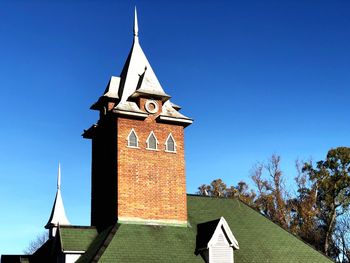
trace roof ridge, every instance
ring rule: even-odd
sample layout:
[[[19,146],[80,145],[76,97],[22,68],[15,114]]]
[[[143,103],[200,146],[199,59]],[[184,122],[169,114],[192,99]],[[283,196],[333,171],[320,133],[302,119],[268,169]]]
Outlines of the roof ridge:
[[[96,229],[96,227],[95,226],[91,226],[75,225],[60,225],[60,228],[67,228],[82,229]]]
[[[98,262],[101,257],[109,245],[117,231],[119,227],[119,225],[117,222],[111,229],[109,232],[109,233],[105,239],[102,243],[102,244],[93,257],[91,261],[92,262]]]
[[[187,196],[191,196],[203,198],[219,199],[236,199],[236,197],[232,198],[227,197],[223,196],[214,196],[204,195],[196,194],[186,193]]]

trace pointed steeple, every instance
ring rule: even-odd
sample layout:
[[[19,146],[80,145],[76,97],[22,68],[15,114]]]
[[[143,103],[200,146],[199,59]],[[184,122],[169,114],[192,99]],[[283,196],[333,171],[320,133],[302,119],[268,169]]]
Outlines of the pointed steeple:
[[[168,100],[171,97],[165,93],[147,58],[146,57],[139,43],[138,31],[139,33],[137,10],[135,6],[134,17],[134,26],[133,30],[134,36],[134,42],[126,62],[121,73],[121,81],[119,89],[121,94],[120,98],[122,103],[126,102],[130,96],[135,95],[134,93],[141,88],[140,92],[147,94],[154,95],[163,98],[164,101]]]
[[[91,107],[91,109],[100,111],[100,116],[106,115],[108,111],[125,116],[133,116],[139,118],[147,118],[148,113],[137,104],[140,98],[161,100],[162,104],[161,113],[158,120],[168,122],[179,123],[186,126],[192,123],[193,120],[178,112],[181,109],[170,101],[170,96],[165,92],[140,45],[139,36],[139,30],[137,10],[135,5],[134,15],[133,34],[133,43],[130,51],[119,77],[112,77],[107,86],[102,96]],[[83,135],[85,139],[91,137],[91,130],[87,130]]]
[[[64,207],[60,189],[61,187],[61,173],[60,164],[59,162],[58,168],[57,185],[57,189],[54,203],[49,220],[45,227],[47,229],[49,229],[50,233],[50,237],[51,237],[55,236],[57,227],[60,225],[70,225],[70,224],[67,218]]]
[[[60,190],[61,181],[61,177],[60,162],[58,165],[58,170],[57,185],[57,190]]]
[[[138,35],[138,26],[137,11],[136,7],[135,5],[134,18],[134,37],[136,37],[137,39]]]

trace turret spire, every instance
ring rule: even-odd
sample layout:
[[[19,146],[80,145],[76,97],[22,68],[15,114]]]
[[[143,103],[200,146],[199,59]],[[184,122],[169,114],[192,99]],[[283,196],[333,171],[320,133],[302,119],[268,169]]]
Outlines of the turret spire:
[[[55,236],[57,227],[60,225],[70,225],[70,224],[67,218],[64,207],[60,189],[61,185],[61,173],[60,164],[59,162],[58,168],[57,185],[57,189],[54,203],[50,217],[45,227],[46,228],[50,230],[50,237],[51,237]]]
[[[60,190],[61,180],[61,175],[60,166],[60,162],[58,165],[58,171],[57,186],[57,190]]]
[[[137,10],[135,5],[134,18],[134,37],[138,37],[138,25]]]

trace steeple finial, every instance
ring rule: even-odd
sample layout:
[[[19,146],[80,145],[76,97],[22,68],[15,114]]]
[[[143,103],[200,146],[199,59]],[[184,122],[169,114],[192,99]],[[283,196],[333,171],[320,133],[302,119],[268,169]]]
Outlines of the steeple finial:
[[[137,11],[136,7],[135,5],[134,18],[134,36],[137,37],[138,37],[138,26]]]
[[[61,174],[60,165],[60,161],[58,164],[58,171],[57,184],[57,188],[59,191],[61,184]]]

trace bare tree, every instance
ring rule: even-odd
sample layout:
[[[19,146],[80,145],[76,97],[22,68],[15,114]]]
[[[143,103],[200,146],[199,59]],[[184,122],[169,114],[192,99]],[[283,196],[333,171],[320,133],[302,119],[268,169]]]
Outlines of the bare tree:
[[[31,241],[27,248],[23,251],[26,255],[30,255],[36,252],[48,239],[48,234],[49,233],[45,232],[40,234],[32,241]]]
[[[272,187],[272,193],[274,198],[275,212],[275,219],[283,228],[288,228],[290,221],[290,209],[287,203],[289,196],[288,192],[286,190],[282,171],[280,167],[281,158],[279,155],[273,154],[265,166],[266,170],[267,170],[272,181],[271,183]]]
[[[255,201],[256,207],[264,214],[275,222],[282,226],[285,229],[289,228],[290,222],[290,207],[288,204],[289,194],[286,190],[283,178],[283,174],[281,170],[280,165],[281,159],[279,155],[273,154],[266,164],[259,163],[254,166],[251,173],[251,177],[256,186],[258,191],[258,195]],[[263,176],[265,170],[268,174],[270,179],[265,179]]]
[[[342,216],[341,218],[337,220],[337,222],[334,235],[334,244],[337,249],[340,253],[339,253],[337,261],[340,262],[345,263],[349,263],[350,261],[350,242],[349,244],[350,236],[350,216],[348,212],[347,214]]]
[[[317,250],[323,250],[322,245],[325,237],[323,229],[319,227],[319,222],[317,219],[319,216],[319,209],[317,205],[317,185],[312,182],[307,174],[303,172],[302,167],[304,162],[296,160],[295,164],[297,173],[295,180],[297,187],[297,192],[294,198],[289,199],[289,204],[292,210],[291,213],[292,220],[290,226],[290,230],[295,234],[302,238],[305,241],[314,246]],[[310,160],[309,163],[313,163]]]

